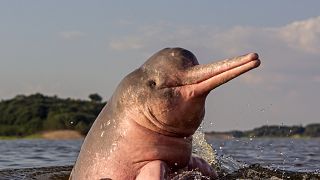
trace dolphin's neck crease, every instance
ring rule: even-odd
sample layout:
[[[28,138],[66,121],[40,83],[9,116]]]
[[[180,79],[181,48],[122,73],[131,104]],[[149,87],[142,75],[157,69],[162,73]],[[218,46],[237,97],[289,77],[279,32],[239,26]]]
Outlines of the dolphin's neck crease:
[[[127,133],[128,137],[132,138],[134,141],[127,141],[126,144],[130,146],[134,144],[135,148],[135,152],[133,154],[137,152],[143,152],[145,156],[149,153],[149,157],[144,157],[144,160],[150,161],[155,160],[162,160],[166,162],[170,165],[174,165],[177,161],[179,165],[186,165],[190,159],[192,148],[192,136],[186,137],[178,137],[168,136],[149,129],[141,125],[135,121],[127,121]],[[163,149],[159,152],[158,149]],[[174,156],[177,158],[172,158]],[[143,137],[145,138],[138,138]],[[140,156],[141,154],[137,155]],[[131,158],[134,159],[136,158]]]

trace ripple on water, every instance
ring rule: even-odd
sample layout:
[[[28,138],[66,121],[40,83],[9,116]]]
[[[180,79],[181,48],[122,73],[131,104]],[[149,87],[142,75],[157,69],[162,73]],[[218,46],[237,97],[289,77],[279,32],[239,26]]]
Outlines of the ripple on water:
[[[11,168],[41,167],[47,166],[68,165],[72,165],[75,161],[79,151],[82,140],[34,140],[0,140],[0,161],[0,169]]]

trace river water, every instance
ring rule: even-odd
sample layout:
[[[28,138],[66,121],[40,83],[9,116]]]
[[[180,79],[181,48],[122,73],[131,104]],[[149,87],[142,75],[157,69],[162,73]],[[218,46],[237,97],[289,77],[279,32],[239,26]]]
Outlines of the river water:
[[[208,140],[209,143],[213,145],[216,150],[218,155],[222,155],[225,157],[230,157],[242,163],[251,164],[259,164],[265,167],[269,167],[274,169],[278,169],[291,171],[306,172],[312,172],[320,170],[320,138],[308,139],[299,139],[281,138],[279,139],[242,139],[220,140],[215,139],[213,140]]]
[[[233,171],[250,164],[259,164],[264,167],[272,169],[285,170],[299,172],[314,172],[319,173],[320,165],[320,138],[308,139],[298,139],[283,138],[279,139],[233,139],[229,140],[213,139],[207,139],[207,142],[213,146],[216,151],[218,157],[218,161],[229,171]],[[11,169],[36,168],[40,168],[52,166],[69,166],[74,164],[81,145],[82,140],[46,140],[40,139],[38,140],[0,140],[0,180],[1,178],[1,171],[6,171]],[[14,171],[12,172],[14,176]]]

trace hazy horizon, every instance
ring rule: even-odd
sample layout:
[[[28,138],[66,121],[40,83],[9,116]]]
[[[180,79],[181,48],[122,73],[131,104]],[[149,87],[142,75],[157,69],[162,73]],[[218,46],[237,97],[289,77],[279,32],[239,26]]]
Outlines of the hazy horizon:
[[[203,124],[204,130],[224,131],[229,130],[246,130],[265,125],[304,125],[312,123],[319,123],[320,91],[320,10],[320,1],[312,0],[307,2],[291,0],[258,2],[253,0],[237,1],[231,3],[215,1],[171,1],[151,2],[144,0],[138,2],[110,1],[98,1],[90,2],[81,0],[61,1],[12,1],[0,1],[0,21],[3,25],[0,29],[0,99],[8,99],[20,94],[32,94],[38,92],[47,95],[85,99],[92,93],[97,93],[107,100],[123,77],[139,66],[154,53],[165,47],[183,47],[194,53],[201,64],[233,57],[251,52],[257,52],[262,62],[260,67],[212,91],[207,98],[205,119]]]

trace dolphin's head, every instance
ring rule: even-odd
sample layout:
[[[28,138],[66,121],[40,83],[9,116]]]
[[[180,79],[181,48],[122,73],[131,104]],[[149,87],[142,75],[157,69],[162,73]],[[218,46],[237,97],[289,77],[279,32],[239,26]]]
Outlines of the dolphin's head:
[[[205,101],[206,97],[210,91],[236,77],[260,65],[260,61],[257,54],[253,53],[231,59],[204,65],[199,65],[197,59],[190,51],[180,48],[167,48],[158,52],[151,57],[139,68],[125,77],[119,86],[116,95],[118,100],[118,104],[124,113],[131,114],[133,120],[142,126],[165,135],[181,137],[189,136],[193,134],[199,126],[205,114]]]

